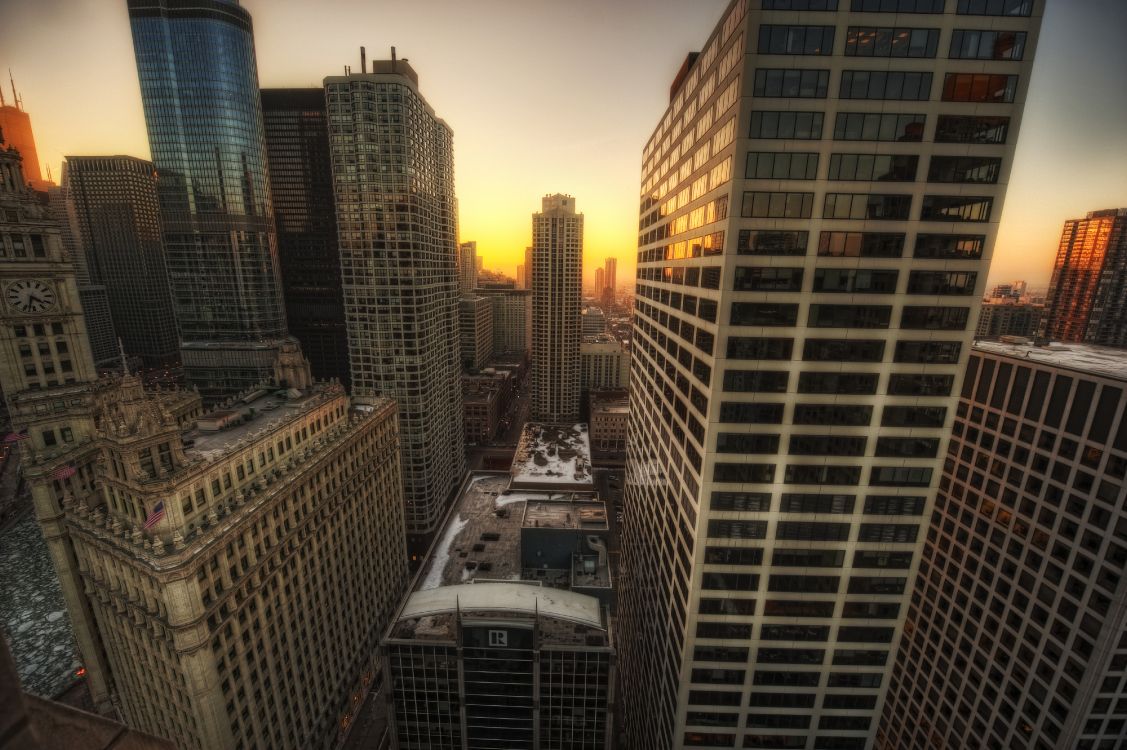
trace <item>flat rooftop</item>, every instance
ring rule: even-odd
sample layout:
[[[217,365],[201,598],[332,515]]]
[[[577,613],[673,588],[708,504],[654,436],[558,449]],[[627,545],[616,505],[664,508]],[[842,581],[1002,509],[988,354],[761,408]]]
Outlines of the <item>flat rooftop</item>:
[[[588,489],[593,488],[590,441],[587,423],[568,425],[552,425],[530,422],[524,426],[516,448],[511,468],[511,485],[512,489],[561,488]]]
[[[1127,380],[1127,350],[1115,348],[1075,343],[1053,343],[1047,346],[1036,346],[1032,344],[1020,344],[986,341],[979,341],[972,346],[976,350],[1041,364],[1119,380]]]

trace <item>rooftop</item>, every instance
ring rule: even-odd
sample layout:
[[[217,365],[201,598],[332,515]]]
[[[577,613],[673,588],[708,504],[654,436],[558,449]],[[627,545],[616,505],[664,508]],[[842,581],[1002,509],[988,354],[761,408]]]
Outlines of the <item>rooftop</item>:
[[[511,468],[511,485],[513,489],[559,488],[590,489],[594,487],[591,466],[591,452],[588,428],[584,423],[569,425],[552,425],[530,422],[525,425],[518,442]]]
[[[1053,343],[1047,346],[1036,346],[1030,343],[1024,344],[987,341],[979,341],[974,344],[975,350],[1029,361],[1033,363],[1041,364],[1119,380],[1127,380],[1127,350],[1100,346],[1072,343]]]
[[[484,582],[445,587],[413,593],[400,614],[400,618],[418,618],[457,610],[487,612],[519,612],[531,615],[540,614],[595,628],[604,628],[598,601],[593,597],[561,589],[526,583]]]

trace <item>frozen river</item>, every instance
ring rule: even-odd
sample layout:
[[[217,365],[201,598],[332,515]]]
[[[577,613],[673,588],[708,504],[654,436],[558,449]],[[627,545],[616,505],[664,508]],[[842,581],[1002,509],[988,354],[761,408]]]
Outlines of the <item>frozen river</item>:
[[[79,666],[70,623],[66,612],[61,590],[44,541],[34,515],[29,513],[25,518],[0,533],[0,620],[25,691],[38,695],[51,698],[70,685],[73,670]]]

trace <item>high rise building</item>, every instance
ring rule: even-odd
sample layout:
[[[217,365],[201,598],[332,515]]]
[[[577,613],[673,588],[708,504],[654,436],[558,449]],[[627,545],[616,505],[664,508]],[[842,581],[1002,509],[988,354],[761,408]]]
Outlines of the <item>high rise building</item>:
[[[290,334],[298,339],[316,377],[324,379],[337,378],[348,387],[350,376],[331,168],[325,95],[323,88],[301,89],[263,89],[261,93],[264,131],[283,291]]]
[[[606,332],[606,317],[601,308],[592,305],[588,305],[581,308],[581,333],[583,337],[594,336]]]
[[[68,156],[64,166],[63,185],[78,228],[78,236],[90,277],[106,289],[115,332],[127,354],[140,357],[146,368],[172,368],[179,364],[179,342],[168,279],[162,238],[155,170],[151,162],[127,156],[91,157]]]
[[[1127,346],[1127,208],[1088,212],[1085,218],[1066,221],[1060,243],[1048,294],[1042,332],[1045,337],[1063,342],[1085,342],[1093,344],[1122,347]]]
[[[876,748],[892,750],[981,747],[1091,750],[1121,745],[1127,720],[1124,681],[1127,677],[1127,612],[1121,604],[1127,560],[1127,525],[1123,513],[1124,481],[1127,476],[1127,351],[1074,344],[1049,348],[979,343],[970,355],[933,513],[929,511],[923,550],[885,703]]]
[[[23,176],[33,189],[43,191],[54,184],[43,179],[29,114],[23,108],[22,99],[17,92],[14,80],[10,80],[13,100],[11,104],[7,103],[0,88],[0,149],[15,148],[23,159]]]
[[[622,539],[621,668],[633,698],[624,704],[624,728],[633,748],[714,747],[869,748],[904,619],[912,576],[943,461],[941,454],[957,401],[952,389],[966,362],[1019,127],[1043,3],[1030,1],[918,0],[812,2],[732,0],[700,55],[690,55],[671,87],[670,103],[643,152],[629,437]]]
[[[45,190],[49,215],[57,226],[64,251],[74,264],[77,287],[86,327],[86,331],[95,365],[100,369],[114,369],[120,367],[120,349],[114,325],[108,291],[104,283],[93,277],[86,250],[81,240],[81,233],[76,212],[68,197],[64,179],[64,186],[48,185]]]
[[[604,286],[597,291],[601,300],[609,307],[615,303],[617,295],[617,258],[610,257],[605,259]]]
[[[478,369],[484,367],[491,357],[493,350],[493,303],[485,296],[462,296],[459,301],[459,332],[460,350],[462,365],[467,369]]]
[[[528,357],[531,345],[531,328],[532,290],[523,289],[485,287],[476,290],[477,296],[483,296],[491,301],[493,313],[493,354],[519,355],[521,359]]]
[[[326,78],[332,158],[353,393],[359,396],[386,395],[398,400],[409,549],[420,556],[440,523],[465,470],[459,358],[457,241],[451,128],[437,116],[418,90],[418,77],[408,63],[396,59],[373,62],[373,71]]]
[[[458,272],[459,292],[464,295],[472,293],[478,287],[478,276],[480,269],[477,255],[476,240],[458,244]]]
[[[629,385],[630,354],[619,341],[609,334],[596,335],[583,338],[580,349],[581,371],[581,387],[583,391],[603,389],[627,389]]]
[[[532,420],[550,423],[576,422],[579,417],[580,398],[579,347],[581,336],[581,318],[583,215],[576,213],[574,197],[556,194],[543,197],[541,212],[533,215],[532,291],[531,412]]]
[[[518,283],[522,289],[532,290],[532,261],[533,247],[526,247],[524,255],[525,261],[523,266],[524,270],[524,277],[518,277]]]
[[[994,298],[986,300],[982,306],[976,329],[976,338],[995,339],[1006,336],[1034,337],[1037,333],[1044,310],[1044,305],[1022,302],[1015,299]]]
[[[606,276],[604,268],[597,268],[595,272],[594,291],[594,298],[601,300],[604,294],[606,287]]]
[[[259,90],[250,14],[234,0],[197,5],[169,0],[127,0],[150,148],[159,175],[158,188],[169,277],[181,340],[181,355],[185,374],[208,401],[215,401],[269,378],[279,350],[288,339],[279,270],[273,211],[271,207]]]

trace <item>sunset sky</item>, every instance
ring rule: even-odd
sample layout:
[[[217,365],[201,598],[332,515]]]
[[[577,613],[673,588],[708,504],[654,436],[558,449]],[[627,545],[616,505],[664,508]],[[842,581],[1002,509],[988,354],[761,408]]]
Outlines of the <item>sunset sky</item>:
[[[341,74],[344,65],[359,66],[359,47],[366,44],[369,59],[386,58],[391,44],[418,71],[422,94],[454,130],[461,240],[476,240],[487,267],[512,274],[530,240],[530,216],[545,193],[571,193],[586,218],[585,258],[588,275],[609,255],[620,257],[620,278],[632,276],[637,238],[640,150],[667,104],[669,83],[688,51],[700,48],[728,0],[415,0],[243,0],[254,19],[260,81],[264,87],[320,85],[324,76]],[[1035,286],[1046,286],[1063,221],[1091,210],[1127,206],[1127,51],[1121,35],[1127,27],[1127,4],[1121,0],[1049,0],[991,276],[994,281],[1024,278]],[[119,153],[149,157],[125,0],[0,0],[0,67],[11,68],[34,127],[40,159],[58,176],[63,156]]]

